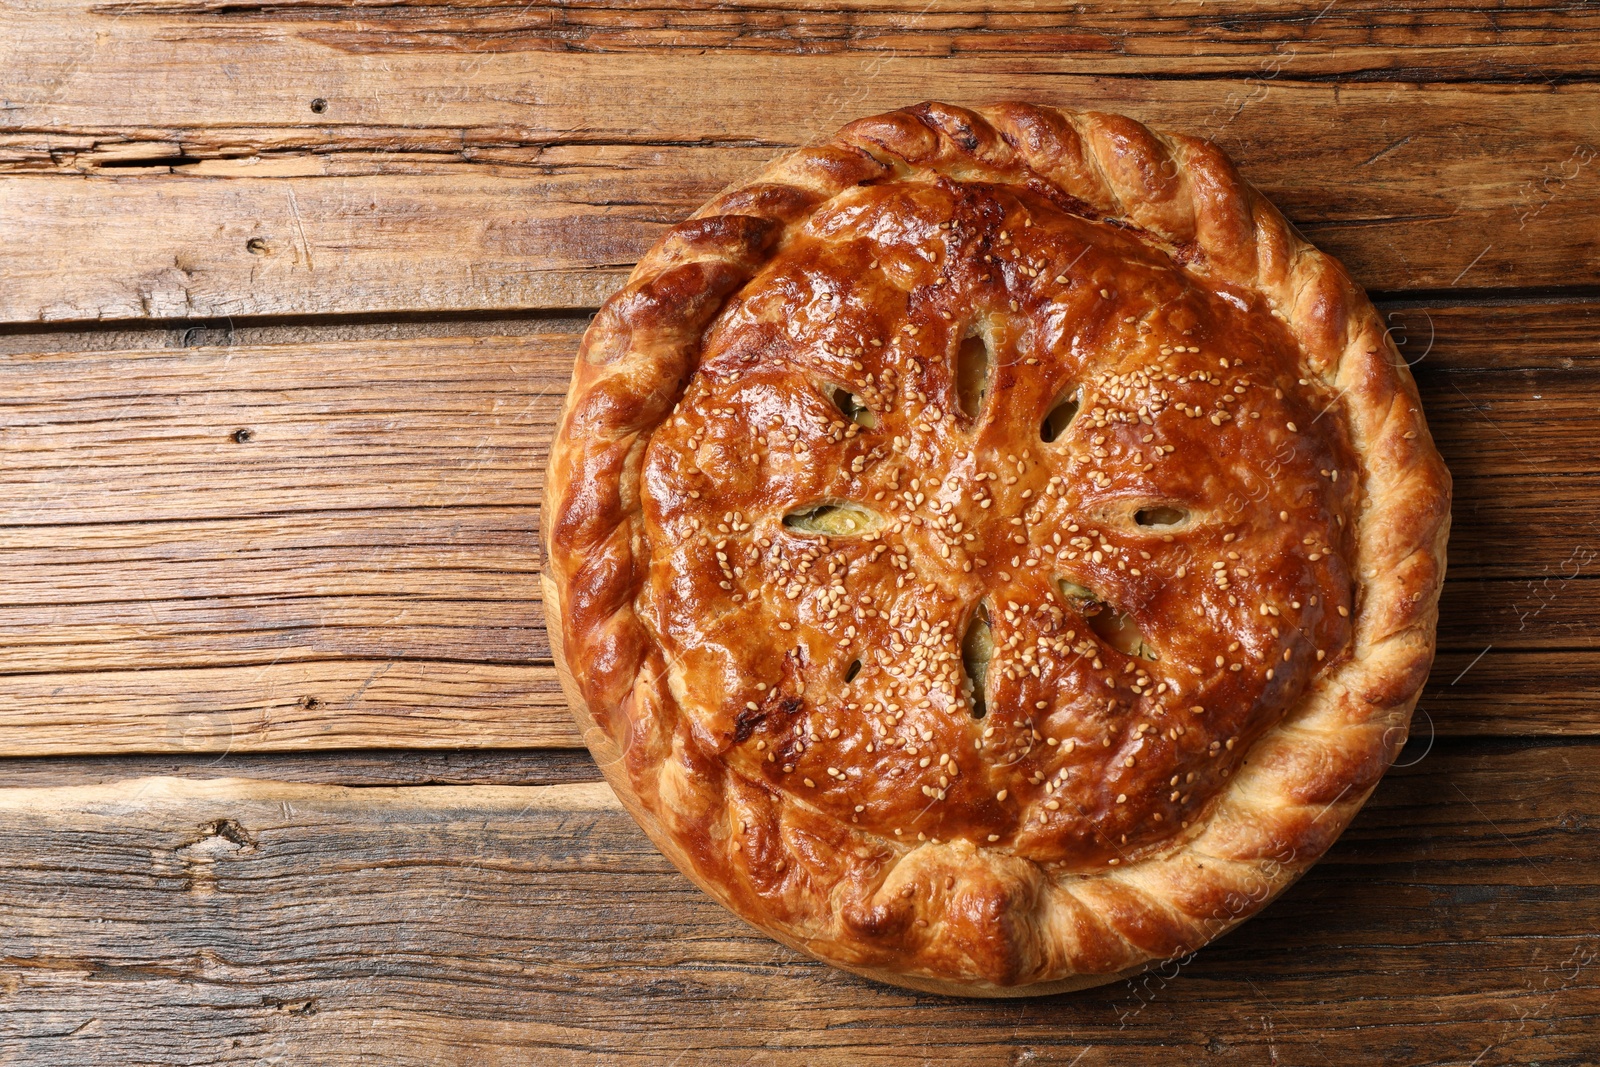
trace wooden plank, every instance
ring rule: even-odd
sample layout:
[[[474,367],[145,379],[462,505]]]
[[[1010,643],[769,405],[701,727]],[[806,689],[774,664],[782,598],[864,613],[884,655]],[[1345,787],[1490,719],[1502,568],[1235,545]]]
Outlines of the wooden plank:
[[[527,311],[491,314],[408,316],[359,316],[311,319],[237,320],[226,317],[158,322],[133,322],[76,327],[71,324],[31,324],[0,326],[0,361],[16,356],[67,356],[96,353],[207,348],[338,342],[382,342],[489,337],[500,339],[558,333],[576,336],[585,330],[594,313],[587,308],[561,311]]]
[[[1593,573],[1600,541],[1596,521],[1600,519],[1600,479],[1592,474],[1545,473],[1534,466],[1521,481],[1512,473],[1487,478],[1458,473],[1454,488],[1453,521],[1449,551],[1450,578],[1513,579],[1564,581]]]
[[[479,338],[19,357],[0,362],[0,456],[5,523],[119,522],[294,514],[350,508],[534,507],[540,499],[545,448],[570,377],[575,337],[564,334],[541,338]]]
[[[273,753],[223,753],[123,754],[111,756],[37,756],[0,758],[0,788],[106,784],[134,777],[243,778],[267,781],[362,787],[459,785],[538,786],[602,781],[601,773],[585,748],[418,749],[390,748]]]
[[[1574,370],[1593,371],[1600,369],[1600,300],[1523,299],[1510,302],[1388,299],[1379,297],[1375,303],[1399,350],[1417,376],[1426,377],[1442,371]]]
[[[1590,473],[1565,474],[1533,470],[1520,485],[1516,473],[1508,472],[1482,478],[1468,471],[1456,475],[1449,563],[1455,578],[1513,578],[1544,577],[1560,573],[1572,576],[1574,566],[1586,572],[1593,557],[1589,551],[1597,539],[1593,501],[1600,500],[1600,480]]]
[[[1490,643],[1474,651],[1439,653],[1413,717],[1410,745],[1420,752],[1434,737],[1499,736],[1591,736],[1600,734],[1600,656],[1593,651],[1548,651],[1501,648]]]
[[[98,5],[93,13],[124,17],[178,17],[245,30],[269,27],[354,52],[391,52],[401,49],[440,52],[574,51],[611,52],[739,51],[756,54],[886,53],[932,57],[1052,53],[1070,56],[1084,69],[1098,73],[1185,75],[1254,71],[1267,61],[1293,61],[1303,72],[1419,80],[1437,74],[1484,80],[1592,73],[1600,57],[1593,35],[1600,21],[1585,5],[1512,4],[1489,11],[1465,10],[1444,0],[1429,0],[1399,9],[1370,0],[1356,0],[1316,11],[1280,0],[1219,11],[1180,9],[1160,2],[1057,4],[996,0],[933,5],[917,0],[742,0],[732,3],[663,4],[628,0],[593,0],[584,4],[458,0],[444,11],[407,2],[363,3],[354,18],[317,0],[281,0],[270,5],[244,5],[221,0],[139,0]]]
[[[0,236],[10,252],[0,266],[0,319],[7,321],[105,320],[595,306],[620,285],[632,264],[667,227],[693,210],[685,204],[610,207],[638,190],[592,188],[587,201],[565,200],[536,174],[525,178],[484,174],[469,167],[457,176],[372,176],[309,181],[247,178],[224,182],[205,177],[59,179],[26,177],[3,178],[9,208],[0,222]],[[696,191],[709,195],[723,182]]]
[[[45,673],[0,673],[0,755],[280,752],[382,747],[473,748],[543,746],[572,748],[580,744],[552,666],[500,666],[481,662],[411,661],[392,656],[373,660],[317,660],[218,667],[73,670]],[[192,657],[202,663],[210,660],[201,647]]]
[[[342,50],[289,33],[156,17],[117,19],[99,32],[56,14],[37,16],[15,40],[16,55],[54,59],[0,65],[0,157],[26,172],[8,177],[0,226],[0,321],[109,320],[592,306],[617,286],[627,266],[672,222],[782,149],[827,133],[845,120],[934,96],[972,102],[1019,96],[1068,106],[1106,108],[1217,140],[1305,232],[1376,290],[1592,285],[1600,274],[1591,220],[1600,209],[1600,85],[1332,84],[1298,79],[1292,67],[1225,80],[1139,80],[1086,76],[1071,58],[663,55]]]
[[[140,779],[111,786],[0,791],[0,886],[5,1048],[20,1062],[208,1064],[282,1062],[421,1064],[454,1063],[760,1064],[1106,1064],[1211,1058],[1268,1063],[1580,1063],[1600,1035],[1600,863],[1600,747],[1440,745],[1415,767],[1391,773],[1343,841],[1286,897],[1226,939],[1166,974],[1040,1001],[989,1002],[911,994],[837,973],[765,940],[700,895],[645,842],[603,786],[352,789],[231,780]]]
[[[1600,583],[1593,569],[1591,541],[1580,547],[1587,561],[1578,574],[1556,570],[1541,578],[1518,581],[1447,581],[1440,603],[1439,648],[1451,651],[1476,651],[1491,645],[1503,649],[1539,651],[1593,651],[1600,647]]]
[[[1506,478],[1514,473],[1541,480],[1595,472],[1597,453],[1587,435],[1570,432],[1574,422],[1590,417],[1600,396],[1600,368],[1591,356],[1584,369],[1493,371],[1419,376],[1418,385],[1433,436],[1455,474],[1465,479]]]
[[[267,497],[255,506],[284,512],[261,518],[30,527],[8,531],[0,541],[0,561],[14,569],[0,596],[0,627],[5,633],[0,670],[11,672],[114,670],[237,665],[248,667],[334,658],[456,661],[519,667],[551,662],[538,585],[537,509],[458,507],[299,511]],[[190,495],[196,510],[212,505],[202,489]]]

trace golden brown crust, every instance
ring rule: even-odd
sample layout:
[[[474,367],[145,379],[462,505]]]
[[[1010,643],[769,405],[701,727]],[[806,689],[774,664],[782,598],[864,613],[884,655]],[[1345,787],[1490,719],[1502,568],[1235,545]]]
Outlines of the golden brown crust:
[[[1449,517],[1449,478],[1430,440],[1411,379],[1365,297],[1336,262],[1306,244],[1210,143],[1155,133],[1124,117],[1006,104],[979,111],[929,104],[857,122],[709,203],[655,246],[586,333],[546,477],[546,590],[553,647],[586,740],[622,800],[666,855],[717,899],[776,938],[860,974],[921,989],[997,997],[1091,986],[1198,947],[1256,911],[1317,859],[1354,815],[1398,750],[1430,662]]]

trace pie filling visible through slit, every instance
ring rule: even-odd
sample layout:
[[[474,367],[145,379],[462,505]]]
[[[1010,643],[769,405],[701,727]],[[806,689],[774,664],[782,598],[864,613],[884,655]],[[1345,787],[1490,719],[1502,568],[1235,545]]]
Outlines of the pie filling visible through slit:
[[[1202,943],[1243,918],[1312,863],[1351,817],[1397,749],[1430,656],[1448,513],[1448,476],[1431,447],[1411,386],[1363,296],[1263,204],[1252,224],[1319,259],[1304,269],[1251,235],[1236,242],[1258,259],[1254,284],[1220,268],[1224,237],[1206,238],[1202,180],[1221,182],[1191,158],[1192,233],[1166,236],[1091,208],[1083,191],[1150,149],[1127,119],[1076,116],[1106,175],[1068,190],[1015,163],[1029,136],[1077,144],[1058,113],[1007,104],[991,115],[1004,139],[973,113],[931,104],[884,120],[806,164],[836,183],[797,209],[775,181],[660,247],[592,326],[551,463],[548,513],[552,628],[575,708],[613,784],[664,851],[719,899],[784,941],[871,976],[932,989],[1000,995],[1013,986],[1088,984]],[[734,231],[725,275],[695,259],[758,201],[784,217],[781,231]],[[1338,311],[1368,365],[1321,358],[1309,337]],[[1338,289],[1342,306],[1303,279],[1268,283],[1288,262]]]

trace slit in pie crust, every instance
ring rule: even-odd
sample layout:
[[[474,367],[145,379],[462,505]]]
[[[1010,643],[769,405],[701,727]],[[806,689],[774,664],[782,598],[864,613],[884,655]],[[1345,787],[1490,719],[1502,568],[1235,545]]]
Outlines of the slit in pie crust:
[[[1248,917],[1310,867],[1351,820],[1399,749],[1431,659],[1449,519],[1449,476],[1431,442],[1412,381],[1367,299],[1336,261],[1308,245],[1210,142],[1156,133],[1122,116],[1006,104],[976,111],[931,103],[854,123],[714,199],[650,250],[586,333],[547,472],[545,598],[555,657],[584,736],[618,795],[661,850],[712,896],[775,938],[858,974],[919,989],[993,997],[1094,985],[1196,949]]]

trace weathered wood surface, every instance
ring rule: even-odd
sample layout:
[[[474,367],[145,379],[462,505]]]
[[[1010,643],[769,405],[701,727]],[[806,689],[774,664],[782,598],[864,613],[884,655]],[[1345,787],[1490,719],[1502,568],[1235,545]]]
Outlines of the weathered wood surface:
[[[664,227],[783,149],[826,134],[847,119],[937,96],[972,103],[1012,97],[1122,111],[1161,126],[1215,138],[1315,242],[1343,258],[1363,284],[1381,290],[1593,285],[1600,277],[1593,220],[1600,207],[1600,86],[1532,65],[1506,84],[1416,80],[1428,67],[1373,27],[1372,81],[1332,82],[1315,49],[1291,44],[1224,71],[1166,54],[1136,61],[1138,78],[1100,70],[1082,54],[1017,37],[1020,49],[973,55],[880,46],[864,53],[655,50],[644,53],[473,47],[394,29],[407,8],[383,8],[372,23],[342,21],[326,9],[144,4],[89,9],[68,0],[39,0],[20,9],[0,41],[0,166],[9,171],[0,223],[0,322],[593,307]],[[1263,8],[1239,27],[1198,7],[1166,31],[1164,47],[1180,52],[1197,23],[1206,42],[1277,29],[1317,38],[1322,19]],[[1506,41],[1531,17],[1550,46],[1585,49],[1588,9],[1556,7],[1506,17]],[[551,29],[549,10],[478,8],[489,23]],[[1412,40],[1451,48],[1450,16],[1443,27],[1412,30]],[[662,18],[640,10],[594,17]]]
[[[275,515],[289,516],[347,508],[532,507],[540,500],[543,453],[569,378],[576,338],[568,333],[557,338],[283,346],[8,358],[0,367],[0,396],[4,396],[4,524],[117,522]]]
[[[512,667],[484,663],[434,660],[407,661],[385,651],[384,658],[295,661],[223,667],[66,671],[0,676],[0,755],[132,752],[195,752],[302,751],[368,747],[516,747],[532,745],[576,746],[580,743],[551,665]],[[206,661],[203,649],[194,649],[191,658]]]
[[[379,747],[577,745],[554,675],[537,588],[541,466],[578,337],[566,331],[507,337],[434,337],[15,356],[0,366],[0,561],[7,578],[0,595],[0,753],[36,755],[105,752],[231,753]],[[1456,518],[1437,666],[1418,728],[1443,734],[1585,733],[1600,730],[1599,512],[1583,503],[1600,497],[1600,454],[1568,428],[1600,404],[1596,303],[1395,307],[1385,312],[1422,381],[1432,424],[1457,476]]]
[[[890,0],[373,1],[15,0],[0,16],[0,710],[0,1064],[188,1064],[1111,1064],[1158,1062],[1590,1065],[1600,1044],[1600,579],[1600,332],[1600,6],[1581,2],[1249,4]],[[719,188],[850,118],[935,96],[976,103],[1014,97],[1116,111],[1217,140],[1302,229],[1371,287],[1419,377],[1431,423],[1456,477],[1455,522],[1438,660],[1401,760],[1349,834],[1285,899],[1170,977],[1029,1003],[976,1003],[875,987],[798,957],[743,927],[670,871],[600,786],[555,687],[536,582],[542,461],[583,319],[657,235]]]
[[[1210,74],[1254,70],[1273,57],[1293,57],[1307,73],[1422,80],[1440,73],[1482,81],[1544,79],[1591,71],[1600,59],[1594,36],[1600,19],[1586,4],[1527,1],[1476,11],[1438,0],[1397,7],[1367,0],[1315,8],[1277,0],[1215,10],[1148,1],[1129,3],[1043,3],[1026,0],[992,0],[934,5],[918,0],[748,0],[675,4],[629,0],[593,0],[584,4],[466,0],[444,9],[405,0],[364,3],[351,14],[318,0],[281,0],[268,4],[242,4],[225,0],[133,0],[92,6],[100,17],[190,17],[218,27],[268,28],[360,53],[410,49],[439,52],[573,51],[610,52],[738,51],[759,54],[883,53],[924,56],[1050,54],[1070,56],[1089,71],[1133,75]]]
[[[364,787],[401,786],[541,786],[601,781],[601,774],[585,748],[543,748],[303,750],[277,753],[193,753],[0,757],[0,788],[105,785],[133,778],[162,777],[203,779],[242,778],[260,781]],[[1431,745],[1424,735],[1417,738],[1412,751],[1419,753]]]
[[[1,1047],[13,1063],[90,1064],[639,1064],[1120,1064],[1132,1062],[1328,1063],[1584,1064],[1600,1040],[1600,747],[1476,743],[1443,745],[1386,779],[1351,831],[1286,898],[1186,965],[1140,981],[1030,1002],[982,1002],[913,994],[867,983],[801,958],[745,928],[669,869],[601,786],[354,789],[237,780],[142,779],[104,786],[0,790]]]

